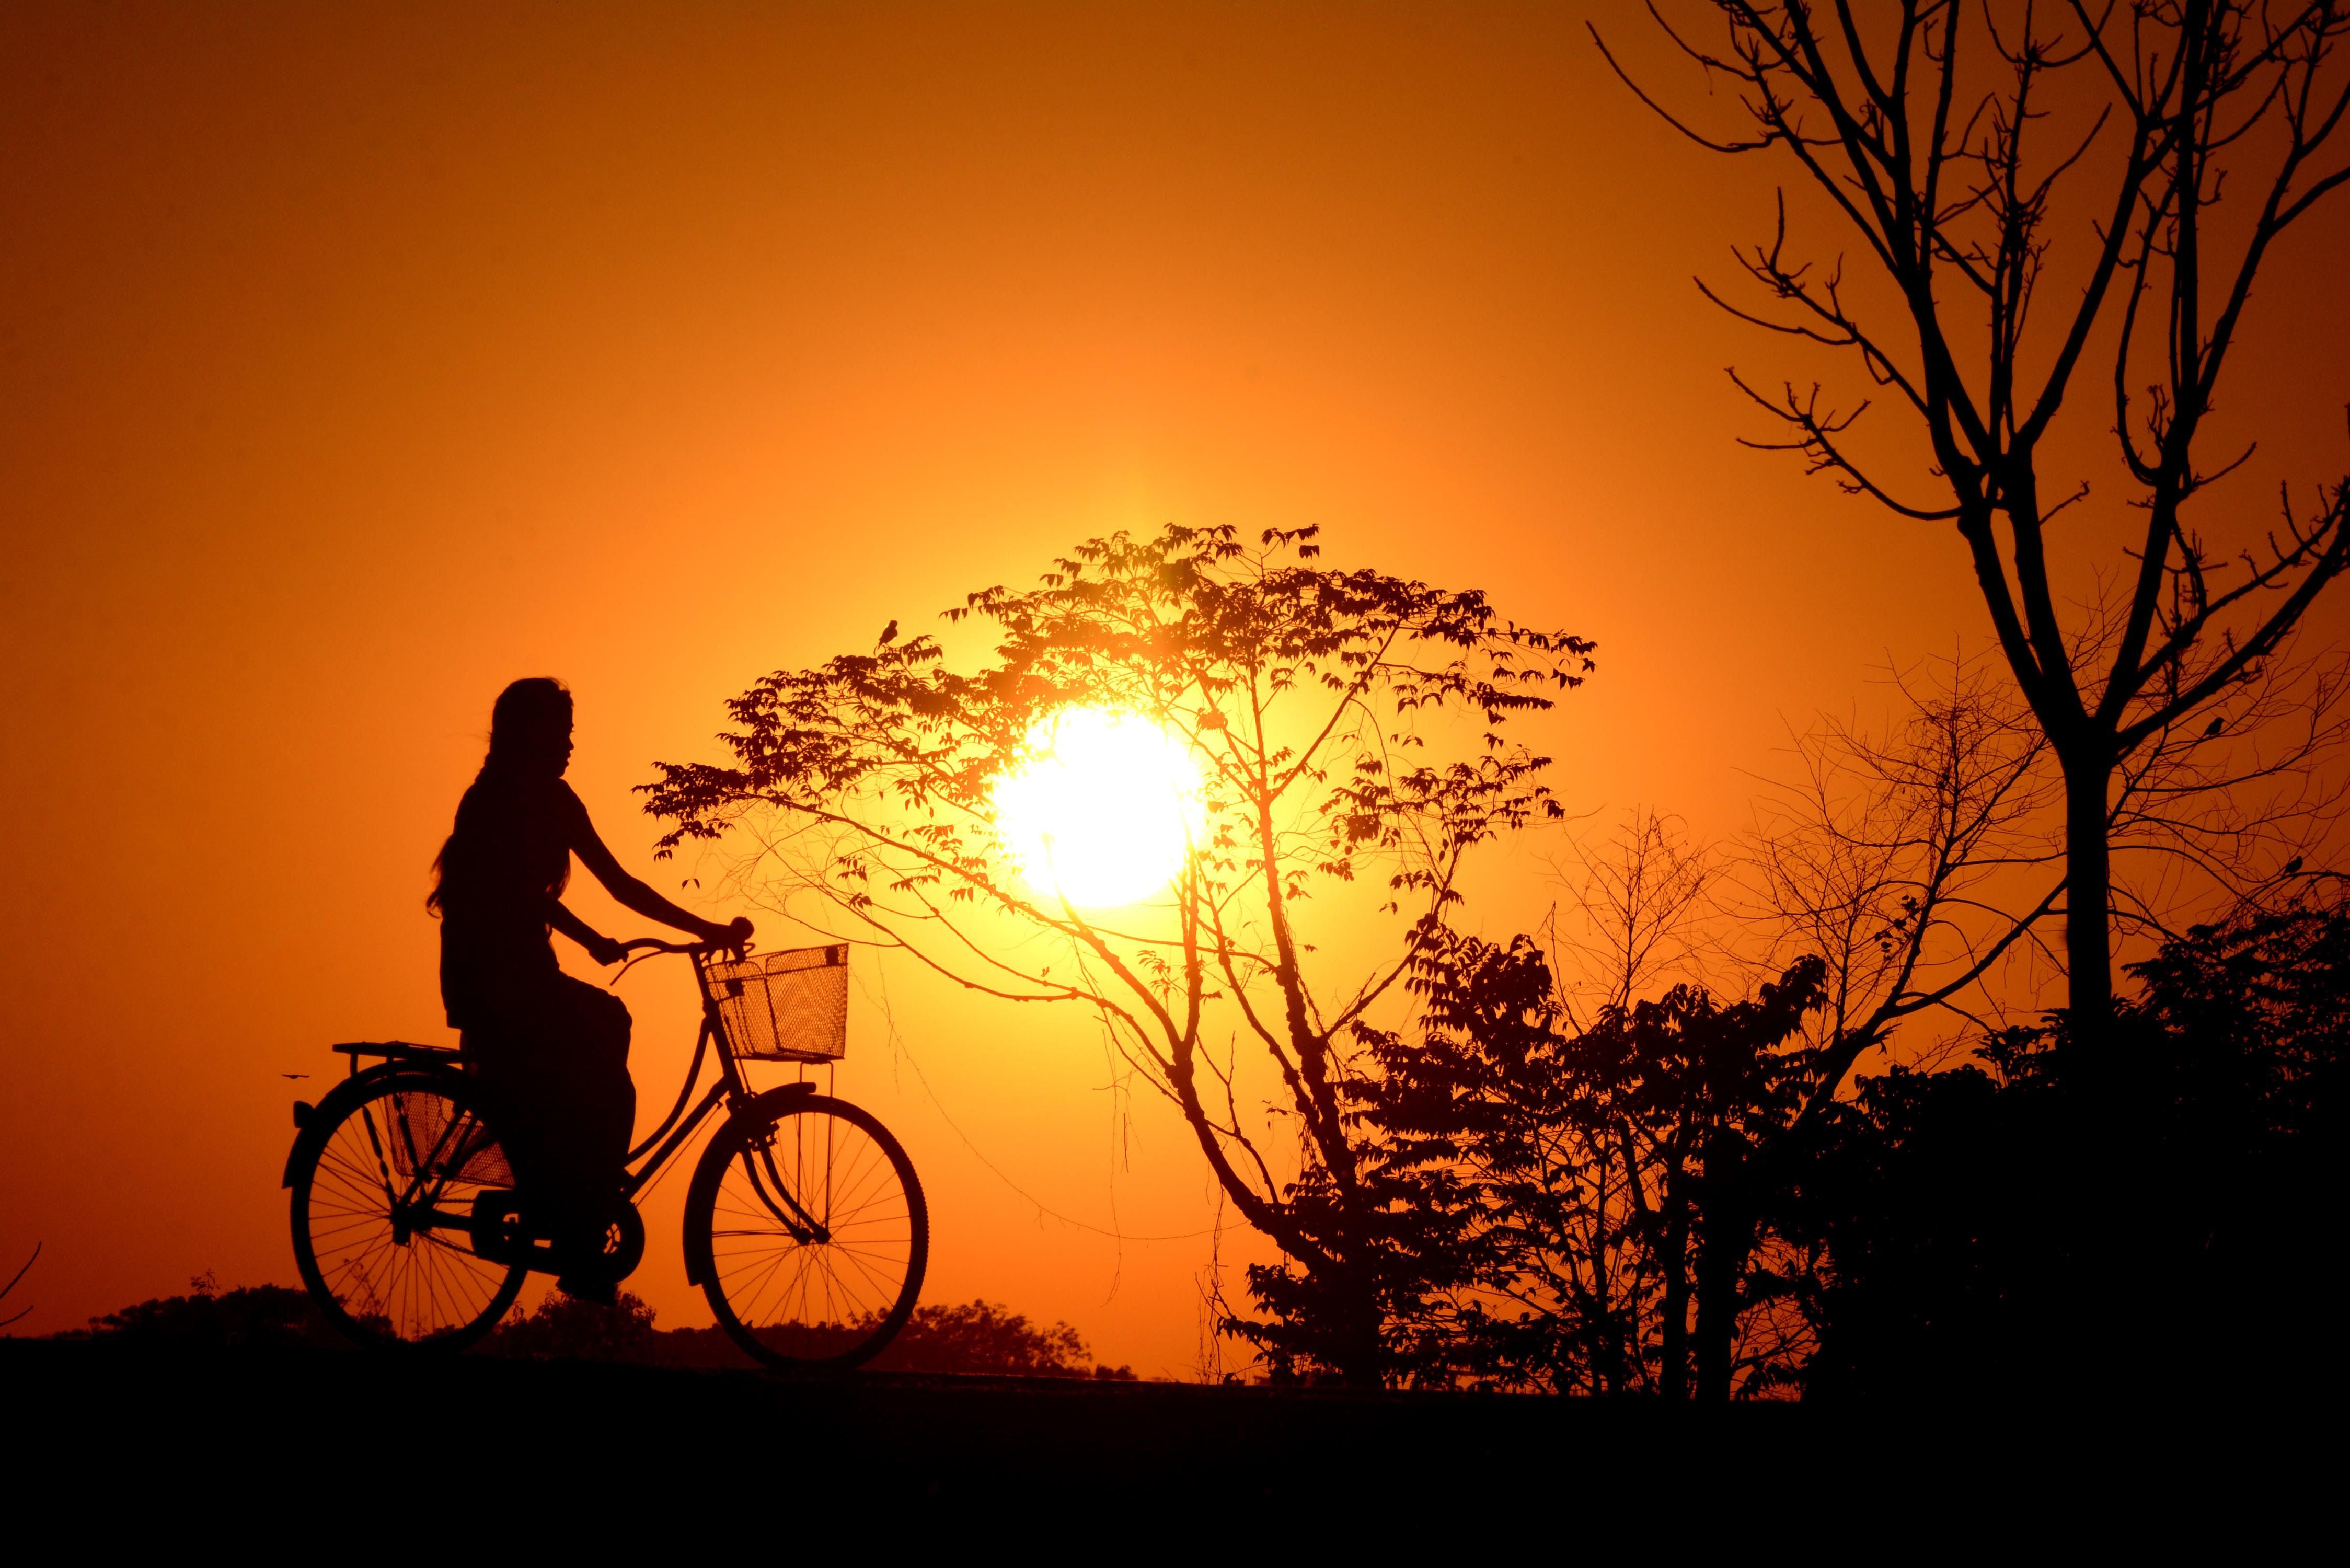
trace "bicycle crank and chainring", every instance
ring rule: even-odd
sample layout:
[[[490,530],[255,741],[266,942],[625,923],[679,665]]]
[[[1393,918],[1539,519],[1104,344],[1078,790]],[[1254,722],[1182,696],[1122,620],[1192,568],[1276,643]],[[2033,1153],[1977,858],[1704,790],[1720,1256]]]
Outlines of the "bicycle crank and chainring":
[[[623,1201],[606,1228],[603,1251],[593,1266],[596,1273],[618,1282],[628,1279],[641,1263],[648,1238],[641,1215],[633,1203]]]
[[[577,1269],[618,1282],[629,1277],[641,1263],[648,1238],[640,1213],[631,1202],[620,1201],[607,1222],[599,1252],[587,1261],[567,1257],[530,1220],[520,1195],[508,1190],[479,1194],[473,1208],[471,1236],[475,1255],[498,1262],[522,1262],[542,1272],[568,1273]]]

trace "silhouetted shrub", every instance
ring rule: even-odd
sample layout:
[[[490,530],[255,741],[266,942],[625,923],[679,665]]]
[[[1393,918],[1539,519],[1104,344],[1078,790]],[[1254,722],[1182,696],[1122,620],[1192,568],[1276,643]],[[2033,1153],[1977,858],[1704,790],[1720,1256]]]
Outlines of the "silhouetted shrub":
[[[910,1372],[1084,1377],[1095,1375],[1090,1351],[1077,1331],[1064,1322],[1043,1328],[997,1304],[975,1301],[964,1305],[917,1307],[905,1330],[870,1365],[876,1369]]]
[[[1131,1368],[1097,1366],[1080,1333],[1064,1322],[1044,1328],[996,1303],[978,1300],[966,1304],[919,1306],[899,1335],[868,1366],[871,1370],[921,1374],[1019,1376],[1132,1380]],[[659,1355],[665,1365],[691,1366],[743,1366],[752,1363],[718,1328],[674,1330],[660,1334]],[[795,1355],[816,1356],[845,1349],[869,1332],[874,1319],[868,1317],[851,1324],[825,1324],[762,1330],[763,1340]]]
[[[2045,1384],[2085,1348],[2062,1332],[2082,1263],[2065,1197],[2079,1178],[2054,1041],[2034,1030],[1996,1036],[1978,1053],[1979,1063],[1934,1073],[1898,1068],[1859,1081],[1853,1101],[1838,1107],[1792,1199],[1789,1223],[1822,1242],[1827,1262],[1810,1303],[1821,1345],[1799,1376],[1806,1397],[1840,1399],[2000,1395]]]
[[[613,1306],[597,1305],[552,1292],[528,1315],[514,1314],[497,1327],[483,1344],[488,1354],[527,1359],[570,1359],[651,1365],[661,1360],[660,1341],[664,1337],[654,1326],[654,1311],[639,1298],[623,1291]]]
[[[2349,1196],[2350,911],[2338,907],[2255,914],[2191,931],[2130,970],[2145,992],[2117,1009],[2102,1067],[2086,1060],[2062,1019],[1991,1036],[1973,1064],[1941,1073],[1895,1072],[1862,1082],[1797,1190],[1789,1221],[1824,1242],[1827,1262],[1815,1301],[1821,1347],[1804,1375],[1807,1396],[1856,1399],[2061,1390],[2090,1382],[2147,1392],[2271,1391],[2340,1383],[2344,1371],[2337,1336],[2312,1328],[2332,1318],[2345,1281],[2339,1237]]]
[[[871,1370],[938,1375],[998,1375],[1133,1381],[1132,1368],[1097,1366],[1080,1334],[1064,1322],[1042,1328],[999,1304],[978,1300],[966,1304],[919,1306],[899,1335],[868,1366]],[[679,1329],[658,1334],[656,1353],[662,1365],[694,1367],[740,1367],[754,1365],[719,1328]],[[797,1356],[818,1356],[845,1349],[871,1330],[872,1318],[851,1324],[826,1324],[760,1331],[762,1339]]]
[[[876,1370],[926,1374],[1021,1376],[1132,1381],[1131,1367],[1097,1366],[1078,1331],[1063,1322],[1044,1328],[999,1304],[978,1300],[963,1305],[918,1307],[899,1336],[869,1366]],[[591,1361],[704,1368],[743,1368],[756,1365],[716,1327],[660,1331],[651,1306],[625,1291],[613,1306],[598,1306],[552,1292],[529,1314],[515,1313],[483,1342],[481,1353],[514,1358]],[[192,1294],[147,1301],[91,1321],[90,1328],[62,1335],[183,1349],[275,1348],[348,1344],[323,1321],[305,1291],[270,1284],[222,1293],[209,1273],[192,1282]],[[845,1347],[870,1330],[868,1319],[856,1327],[827,1325],[768,1333],[780,1339],[788,1332],[795,1353],[813,1355]]]
[[[191,1294],[149,1300],[90,1320],[89,1329],[61,1337],[83,1337],[177,1349],[255,1349],[309,1345],[339,1346],[347,1344],[324,1321],[306,1291],[274,1285],[239,1288],[223,1293],[210,1272],[191,1281]]]

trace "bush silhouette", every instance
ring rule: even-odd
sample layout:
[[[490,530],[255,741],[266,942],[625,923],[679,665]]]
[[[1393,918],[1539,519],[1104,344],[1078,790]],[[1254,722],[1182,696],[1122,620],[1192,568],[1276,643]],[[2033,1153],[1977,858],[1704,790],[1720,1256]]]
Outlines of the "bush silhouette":
[[[605,1307],[551,1292],[531,1314],[512,1315],[494,1331],[483,1346],[488,1354],[524,1359],[557,1359],[646,1364],[660,1362],[660,1342],[664,1336],[654,1327],[654,1310],[633,1293],[622,1292],[614,1305]]]
[[[922,1374],[1018,1376],[1134,1381],[1131,1367],[1097,1366],[1079,1331],[1063,1322],[1043,1328],[1000,1304],[976,1300],[966,1304],[920,1306],[895,1342],[869,1365],[872,1370]],[[146,1301],[92,1320],[88,1328],[60,1335],[185,1350],[266,1349],[309,1345],[345,1347],[348,1343],[324,1323],[306,1291],[274,1284],[223,1292],[209,1272],[192,1281],[191,1294]],[[483,1354],[519,1359],[588,1361],[698,1368],[744,1368],[754,1365],[717,1327],[662,1331],[650,1304],[625,1291],[612,1306],[598,1306],[551,1292],[532,1312],[511,1315],[482,1344]],[[864,1323],[763,1331],[792,1339],[803,1355],[852,1344],[872,1326]]]
[[[867,1366],[875,1371],[941,1375],[986,1375],[1132,1380],[1131,1368],[1097,1366],[1080,1333],[1064,1322],[1042,1328],[999,1304],[978,1300],[966,1304],[919,1306],[899,1335]],[[740,1366],[751,1364],[715,1327],[673,1331],[659,1335],[660,1360],[671,1366]],[[820,1355],[855,1343],[872,1329],[870,1318],[857,1322],[764,1329],[760,1336],[799,1355]]]
[[[151,1299],[90,1320],[89,1328],[60,1337],[82,1337],[176,1349],[256,1349],[310,1345],[340,1346],[346,1343],[327,1325],[306,1291],[276,1285],[247,1286],[222,1293],[214,1276],[209,1272],[192,1280],[190,1294]]]

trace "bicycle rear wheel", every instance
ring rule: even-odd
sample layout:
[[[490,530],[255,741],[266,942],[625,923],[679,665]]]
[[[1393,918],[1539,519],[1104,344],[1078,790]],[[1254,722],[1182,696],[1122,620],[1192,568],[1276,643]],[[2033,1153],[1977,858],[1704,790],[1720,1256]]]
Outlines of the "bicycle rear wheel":
[[[704,1151],[688,1197],[685,1224],[689,1279],[700,1284],[721,1326],[745,1352],[769,1366],[849,1367],[867,1362],[898,1335],[913,1311],[926,1269],[929,1235],[926,1200],[910,1162],[897,1140],[870,1115],[842,1101],[785,1090],[770,1093],[733,1116]]]
[[[348,1085],[328,1096],[309,1117],[289,1166],[294,1246],[301,1277],[330,1323],[360,1344],[460,1349],[489,1333],[514,1304],[529,1271],[521,1260],[495,1261],[475,1253],[473,1231],[476,1198],[507,1193],[515,1185],[510,1164],[482,1111],[475,1089],[456,1074],[402,1074]]]

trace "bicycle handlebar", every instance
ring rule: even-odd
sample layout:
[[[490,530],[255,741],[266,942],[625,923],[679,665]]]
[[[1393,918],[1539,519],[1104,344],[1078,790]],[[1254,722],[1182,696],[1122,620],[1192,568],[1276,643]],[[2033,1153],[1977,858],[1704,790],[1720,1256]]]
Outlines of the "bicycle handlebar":
[[[646,951],[677,954],[691,954],[720,950],[733,945],[723,941],[672,942],[651,937],[644,937],[619,943],[624,952]]]
[[[691,941],[673,942],[652,937],[644,937],[619,943],[622,953],[630,955],[613,976],[612,983],[616,984],[643,957],[657,953],[697,956],[728,950],[735,951],[738,957],[747,955],[749,945],[747,939],[741,946],[726,941]]]

